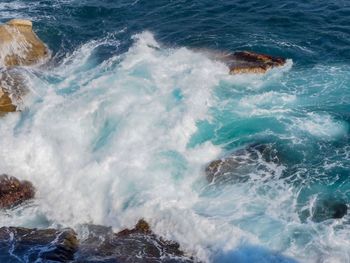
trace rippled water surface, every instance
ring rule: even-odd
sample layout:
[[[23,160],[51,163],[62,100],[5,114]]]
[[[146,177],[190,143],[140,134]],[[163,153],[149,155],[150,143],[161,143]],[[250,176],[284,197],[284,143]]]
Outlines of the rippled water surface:
[[[349,142],[350,104],[350,7],[349,1],[229,1],[225,0],[209,1],[119,1],[53,0],[49,1],[5,0],[0,2],[0,22],[14,18],[26,18],[33,20],[35,31],[53,52],[53,59],[43,67],[22,69],[31,91],[23,102],[21,113],[8,115],[0,121],[0,172],[32,181],[38,190],[36,200],[23,207],[0,213],[0,224],[31,227],[68,226],[75,228],[84,223],[111,225],[117,230],[134,225],[141,218],[145,218],[157,234],[179,242],[183,250],[206,262],[350,262],[350,215],[334,219],[338,207],[350,206],[350,146]],[[209,59],[201,50],[249,50],[287,57],[288,63],[282,68],[272,70],[265,75],[229,75],[225,64]],[[268,160],[261,154],[239,172],[249,180],[208,183],[204,169],[212,161],[237,152],[252,158],[249,152],[241,149],[263,144],[275,157]]]

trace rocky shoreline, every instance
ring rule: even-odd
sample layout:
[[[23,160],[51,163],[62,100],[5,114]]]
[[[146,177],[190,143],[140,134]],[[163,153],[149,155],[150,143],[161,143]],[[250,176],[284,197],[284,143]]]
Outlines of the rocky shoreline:
[[[125,229],[115,234],[110,227],[91,225],[86,225],[89,235],[84,238],[79,238],[76,232],[72,229],[29,229],[20,227],[4,226],[0,229],[0,262],[104,262],[198,262],[197,260],[185,254],[180,248],[178,243],[166,240],[153,233],[148,223],[141,219],[133,229]],[[14,19],[0,26],[0,111],[0,115],[10,112],[15,112],[19,110],[15,102],[27,93],[24,81],[20,73],[12,70],[25,66],[31,66],[43,63],[50,58],[50,51],[34,32],[32,22],[27,20]],[[214,58],[226,63],[229,70],[228,74],[264,73],[272,68],[282,66],[286,63],[286,59],[245,51],[226,54],[215,55]],[[31,182],[20,180],[14,177],[6,175],[0,175],[0,209],[11,209],[35,198],[35,189]],[[237,183],[248,178],[240,178],[235,175],[235,170],[244,165],[249,165],[255,161],[260,150],[262,149],[253,148],[245,150],[251,160],[243,162],[240,153],[225,159],[213,161],[206,169],[207,179],[211,183],[223,178],[236,177],[232,181]]]
[[[108,227],[92,225],[86,225],[89,235],[83,239],[79,239],[77,233],[72,229],[30,229],[18,227],[4,227],[0,228],[0,262],[6,263],[25,262],[77,262],[81,263],[98,262],[169,262],[182,262],[187,263],[194,262],[198,262],[181,251],[178,243],[166,240],[154,234],[146,221],[140,220],[133,229],[126,229],[118,233],[113,233],[112,229]]]

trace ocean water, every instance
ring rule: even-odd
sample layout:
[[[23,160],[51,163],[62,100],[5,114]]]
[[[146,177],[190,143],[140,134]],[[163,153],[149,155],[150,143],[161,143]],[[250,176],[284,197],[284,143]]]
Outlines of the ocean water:
[[[87,0],[3,0],[0,4],[0,23],[15,18],[32,19],[36,32],[52,51],[53,59],[46,65],[21,69],[31,93],[18,103],[23,112],[7,115],[0,120],[0,171],[33,182],[37,189],[37,199],[23,207],[0,213],[0,225],[35,227],[74,227],[87,223],[110,225],[117,231],[132,226],[141,218],[145,218],[157,234],[180,243],[182,249],[204,262],[236,262],[240,263],[281,262],[312,262],[337,263],[350,262],[350,214],[336,220],[326,215],[337,204],[350,205],[350,3],[344,0],[328,1],[252,1],[205,0],[201,1]],[[245,172],[251,179],[240,182],[208,183],[204,169],[212,161],[255,144],[268,145],[279,161],[269,161],[260,157]],[[227,65],[209,58],[202,50],[220,50],[225,51],[248,50],[282,56],[288,59],[287,65],[263,75],[228,75]]]

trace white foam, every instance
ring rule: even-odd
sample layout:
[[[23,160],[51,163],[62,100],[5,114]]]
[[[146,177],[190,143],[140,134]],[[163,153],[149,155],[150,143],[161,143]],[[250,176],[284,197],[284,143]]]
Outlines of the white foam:
[[[308,113],[304,119],[298,118],[294,119],[294,124],[296,129],[300,129],[307,132],[312,135],[316,137],[327,139],[335,139],[346,136],[349,128],[347,123],[340,121],[334,120],[330,115],[326,114]]]
[[[249,95],[245,96],[239,100],[238,106],[241,110],[239,112],[240,115],[247,116],[269,115],[284,114],[290,112],[290,105],[296,101],[296,95],[292,94],[281,93],[279,92],[270,91],[257,95]]]
[[[57,84],[44,87],[31,87],[35,91],[33,103],[27,116],[9,115],[4,118],[0,130],[2,144],[0,166],[3,172],[32,181],[38,190],[36,208],[32,210],[39,218],[43,215],[54,224],[60,224],[72,226],[86,222],[110,225],[119,228],[135,223],[140,217],[145,217],[155,225],[164,224],[163,220],[167,219],[169,224],[183,224],[177,222],[178,218],[174,216],[167,218],[165,209],[174,215],[183,212],[189,222],[208,221],[197,216],[191,208],[198,198],[192,187],[193,183],[200,178],[202,165],[217,156],[220,150],[209,143],[194,149],[188,149],[187,145],[192,135],[196,130],[196,121],[207,118],[207,112],[212,102],[211,94],[226,69],[200,54],[195,54],[187,49],[157,49],[157,43],[149,32],[135,36],[135,43],[125,55],[123,61],[112,71],[102,74],[97,67],[95,73],[91,75],[91,69],[79,66],[87,62],[92,50],[101,44],[93,42],[85,45],[56,68],[57,72],[47,73],[70,79]],[[26,225],[22,217],[15,214],[9,217],[2,217],[3,222]],[[72,83],[79,83],[79,89],[69,96],[58,95],[60,90],[69,89]],[[72,74],[78,67],[81,72]],[[157,231],[162,232],[161,228],[156,227]]]

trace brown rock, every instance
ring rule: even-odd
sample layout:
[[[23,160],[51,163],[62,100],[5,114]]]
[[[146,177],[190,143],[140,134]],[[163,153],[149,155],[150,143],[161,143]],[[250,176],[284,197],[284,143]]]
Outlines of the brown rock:
[[[245,51],[240,52],[236,52],[230,55],[229,58],[231,61],[229,66],[230,68],[230,74],[256,73],[264,73],[268,70],[277,67],[285,65],[286,59],[279,57],[275,57],[268,55],[251,52]]]
[[[0,87],[0,114],[2,113],[11,112],[15,112],[17,108],[15,105],[13,105],[12,101],[8,93],[3,91]]]
[[[151,234],[151,230],[149,225],[145,220],[141,219],[142,220],[139,220],[134,229],[126,229],[121,231],[116,235],[123,237],[121,236],[125,236],[137,233],[144,234]]]
[[[25,80],[20,70],[16,69],[8,69],[0,73],[0,115],[8,112],[13,112],[19,110],[18,103],[22,102],[22,99],[28,91],[28,89],[25,84]]]
[[[17,178],[6,175],[0,175],[0,209],[9,208],[20,204],[30,199],[34,198],[35,192],[33,185],[27,181],[19,181]]]
[[[266,73],[270,69],[281,66],[285,65],[286,59],[279,57],[275,57],[268,55],[247,51],[233,52],[235,53],[220,52],[209,50],[197,50],[202,53],[206,54],[209,58],[221,61],[225,63],[229,68],[231,74],[241,74],[250,73],[259,74]]]
[[[15,19],[8,22],[4,25],[0,25],[0,64],[7,67],[20,66],[26,66],[36,64],[43,60],[47,59],[49,56],[49,50],[45,45],[37,36],[32,29],[32,22],[28,20]]]
[[[0,229],[0,262],[6,263],[27,262],[69,262],[74,259],[74,255],[78,247],[78,241],[75,232],[71,229],[58,230],[52,229],[46,229],[42,230],[22,228],[12,227],[4,227]]]

